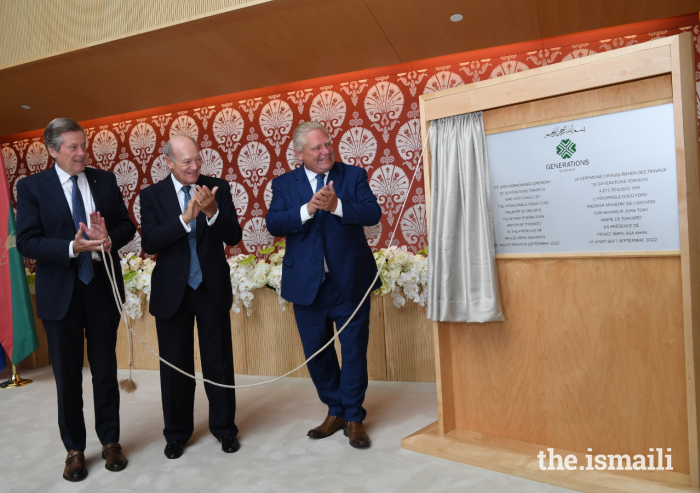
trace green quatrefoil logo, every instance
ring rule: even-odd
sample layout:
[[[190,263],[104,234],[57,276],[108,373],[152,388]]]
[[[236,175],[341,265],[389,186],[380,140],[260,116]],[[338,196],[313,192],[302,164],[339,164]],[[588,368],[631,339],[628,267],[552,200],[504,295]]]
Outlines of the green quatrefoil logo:
[[[568,139],[564,139],[559,144],[556,149],[557,154],[563,158],[563,159],[567,159],[571,158],[576,151],[576,144],[572,142],[572,141]]]

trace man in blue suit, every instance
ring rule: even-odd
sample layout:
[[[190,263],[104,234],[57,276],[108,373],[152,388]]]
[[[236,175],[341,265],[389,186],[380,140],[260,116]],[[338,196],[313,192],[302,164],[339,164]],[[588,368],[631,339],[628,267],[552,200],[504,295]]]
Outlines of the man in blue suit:
[[[121,471],[128,465],[119,443],[120,432],[116,348],[119,315],[105,267],[109,260],[100,253],[103,246],[120,274],[118,250],[132,239],[136,229],[129,216],[114,174],[106,171],[86,167],[86,138],[82,127],[72,119],[58,118],[49,123],[44,133],[46,148],[56,164],[47,170],[27,177],[17,183],[17,249],[24,257],[36,259],[36,295],[37,315],[44,322],[57,390],[59,431],[68,455],[65,462],[63,478],[70,481],[80,481],[88,475],[85,465],[86,428],[83,414],[82,383],[85,338],[93,386],[96,432],[103,446],[102,456],[106,461],[105,467],[111,471]],[[116,275],[120,295],[125,297],[122,276]]]
[[[282,297],[294,304],[294,312],[306,357],[311,356],[332,338],[334,333],[333,322],[340,328],[346,323],[368,289],[377,289],[381,284],[374,280],[377,270],[373,255],[365,237],[363,227],[377,224],[381,217],[381,210],[368,184],[367,174],[364,169],[336,162],[331,138],[322,124],[311,121],[300,124],[293,133],[293,147],[303,166],[272,180],[273,197],[266,219],[268,231],[276,237],[286,236],[287,247],[283,262]],[[308,432],[310,438],[324,438],[343,428],[351,446],[358,448],[369,447],[370,440],[363,427],[366,410],[362,407],[368,382],[367,365],[367,349],[369,334],[370,299],[368,296],[350,323],[340,335],[342,366],[341,371],[333,344],[308,363],[308,368],[322,402],[328,406],[328,415],[322,424]]]

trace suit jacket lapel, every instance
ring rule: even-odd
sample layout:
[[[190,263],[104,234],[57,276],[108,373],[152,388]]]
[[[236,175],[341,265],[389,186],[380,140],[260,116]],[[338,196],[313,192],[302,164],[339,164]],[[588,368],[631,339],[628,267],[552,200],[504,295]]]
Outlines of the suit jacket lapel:
[[[300,167],[293,171],[296,185],[301,197],[300,205],[307,203],[310,201],[313,195],[313,191],[310,184],[304,167],[300,165]]]
[[[84,173],[89,185],[94,205],[95,205],[95,212],[99,211],[103,213],[102,206],[102,195],[99,191],[99,184],[97,180],[97,175],[92,173],[94,172],[91,169],[86,167]]]
[[[196,218],[196,233],[197,243],[201,240],[204,230],[204,229],[208,227],[206,214],[200,212]],[[203,176],[205,175],[200,174],[196,185],[198,185],[201,187],[207,184],[203,182]]]
[[[168,218],[176,217],[181,215],[182,211],[174,185],[170,174],[156,185],[160,187],[160,199],[166,211]]]
[[[58,208],[61,212],[67,222],[75,233],[75,228],[72,215],[68,204],[66,198],[64,190],[61,184],[57,173],[55,169],[55,163],[54,167],[45,174],[46,178],[49,183],[48,186],[48,192],[54,200]]]
[[[328,178],[326,181],[327,184],[333,181],[333,185],[334,189],[337,193],[340,188],[341,181],[343,177],[343,174],[341,168],[337,162],[335,162],[329,173]]]

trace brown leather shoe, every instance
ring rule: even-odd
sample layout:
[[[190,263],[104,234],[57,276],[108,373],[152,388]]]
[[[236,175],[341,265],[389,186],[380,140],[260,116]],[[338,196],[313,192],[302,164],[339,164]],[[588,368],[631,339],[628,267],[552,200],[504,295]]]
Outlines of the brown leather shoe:
[[[123,470],[127,465],[128,461],[122,452],[122,448],[120,444],[115,442],[105,445],[103,445],[102,458],[106,460],[105,467],[108,471],[117,472]]]
[[[63,474],[63,479],[73,482],[81,481],[86,478],[88,473],[85,466],[85,461],[84,452],[71,450],[69,451],[65,462],[65,466]]]
[[[371,441],[365,430],[362,422],[347,422],[344,428],[344,433],[346,437],[349,437],[349,442],[352,447],[357,448],[366,448],[370,446]]]
[[[341,417],[332,416],[328,415],[325,419],[323,423],[319,426],[309,431],[307,435],[312,438],[319,439],[325,438],[333,434],[344,426],[345,422],[343,418]]]

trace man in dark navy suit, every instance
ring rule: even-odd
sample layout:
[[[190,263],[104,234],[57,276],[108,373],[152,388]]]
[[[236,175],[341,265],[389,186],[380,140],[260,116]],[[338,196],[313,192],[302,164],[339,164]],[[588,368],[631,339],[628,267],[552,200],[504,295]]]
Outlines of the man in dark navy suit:
[[[102,258],[101,247],[112,256],[116,271],[120,273],[118,251],[132,239],[136,229],[128,214],[114,175],[110,172],[85,167],[86,138],[82,127],[72,119],[58,118],[49,123],[44,133],[46,148],[56,164],[47,170],[17,182],[17,248],[24,257],[36,259],[36,293],[37,315],[43,321],[57,387],[59,427],[62,440],[68,453],[63,476],[68,481],[80,481],[88,475],[85,466],[86,431],[83,413],[82,378],[85,338],[93,385],[96,432],[103,446],[102,456],[106,459],[105,467],[111,471],[121,471],[128,465],[119,443],[120,432],[116,348],[119,314],[104,266],[108,258]],[[117,279],[120,295],[124,297],[123,278],[118,274]]]
[[[188,373],[194,373],[194,324],[196,318],[204,379],[226,385],[234,385],[234,368],[229,310],[233,301],[229,267],[226,260],[224,245],[234,246],[242,239],[242,232],[232,200],[229,184],[224,180],[200,174],[202,161],[196,141],[189,137],[175,136],[164,146],[164,154],[171,174],[159,183],[146,188],[141,192],[142,244],[144,251],[157,255],[156,266],[152,274],[150,306],[149,311],[155,317],[160,353],[163,358]],[[193,421],[195,381],[161,362],[160,369],[162,402],[165,425],[163,432],[167,442],[164,452],[168,459],[179,459],[194,429]],[[209,429],[222,444],[222,450],[227,453],[236,452],[240,446],[236,437],[238,430],[234,422],[236,405],[235,390],[204,383],[209,403]]]
[[[283,260],[282,297],[294,304],[294,311],[306,358],[310,357],[332,338],[334,333],[333,322],[340,328],[346,323],[368,289],[377,289],[381,284],[374,281],[377,270],[373,255],[365,237],[363,227],[377,224],[381,217],[381,210],[368,184],[367,174],[364,169],[336,162],[331,138],[321,124],[311,121],[298,126],[293,133],[293,147],[303,166],[272,180],[273,197],[266,219],[268,231],[276,237],[286,236],[286,253]],[[307,365],[322,402],[328,406],[328,415],[322,424],[307,433],[310,438],[324,438],[343,428],[351,446],[358,448],[368,447],[370,442],[363,425],[366,414],[363,404],[368,382],[367,365],[367,349],[369,333],[370,297],[366,298],[354,318],[340,335],[342,371],[332,344]]]

